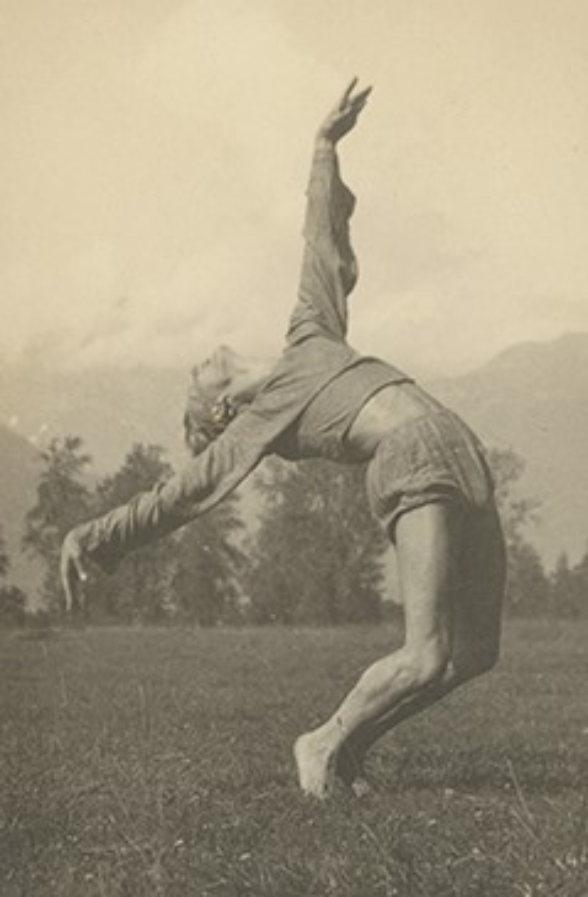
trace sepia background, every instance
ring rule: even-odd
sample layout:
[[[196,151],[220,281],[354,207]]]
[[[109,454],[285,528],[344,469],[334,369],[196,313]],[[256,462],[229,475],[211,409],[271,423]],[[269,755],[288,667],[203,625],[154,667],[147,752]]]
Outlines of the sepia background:
[[[80,368],[94,365],[189,364],[221,339],[253,352],[274,352],[296,290],[303,197],[312,137],[320,119],[354,74],[376,89],[358,133],[343,148],[345,172],[360,201],[354,229],[363,273],[353,314],[353,339],[359,346],[431,375],[464,372],[514,343],[588,329],[586,230],[588,223],[587,123],[586,119],[588,6],[581,0],[379,0],[312,3],[304,0],[192,0],[87,0],[3,3],[0,74],[2,220],[0,235],[0,297],[11,324],[0,333],[3,356]]]
[[[588,376],[588,119],[588,3],[579,0],[0,0],[0,752],[0,890],[3,897],[393,897],[505,897],[588,894],[587,638],[588,602]],[[510,557],[502,658],[496,670],[381,743],[367,763],[375,791],[361,803],[340,792],[327,807],[301,799],[291,753],[293,738],[326,717],[368,663],[402,643],[393,566],[370,521],[361,478],[336,465],[266,466],[249,489],[175,535],[129,557],[113,577],[90,579],[86,609],[66,618],[57,567],[61,540],[72,524],[127,500],[183,461],[182,418],[189,368],[221,341],[247,353],[277,353],[296,294],[306,179],[316,126],[355,74],[375,89],[358,129],[340,147],[344,176],[359,198],[352,231],[362,274],[351,304],[351,343],[414,374],[474,426],[491,450]]]

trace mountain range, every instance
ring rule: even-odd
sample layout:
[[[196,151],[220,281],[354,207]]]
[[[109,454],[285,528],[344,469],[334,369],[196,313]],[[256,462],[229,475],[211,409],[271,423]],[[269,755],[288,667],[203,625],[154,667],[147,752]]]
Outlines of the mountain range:
[[[427,384],[437,396],[465,417],[489,445],[516,450],[526,463],[520,489],[521,494],[539,501],[539,520],[528,533],[549,567],[564,549],[574,560],[588,548],[588,466],[585,459],[588,442],[588,333],[575,333],[548,342],[518,344],[493,358],[489,363],[469,373]],[[18,550],[23,517],[34,501],[40,462],[39,449],[54,436],[80,435],[94,462],[94,477],[115,471],[134,442],[164,445],[173,464],[182,462],[182,413],[188,377],[184,370],[161,370],[146,366],[125,370],[113,368],[72,372],[51,370],[37,365],[5,365],[0,368],[0,524],[14,563],[14,579],[25,583],[30,572]]]
[[[436,394],[463,415],[489,444],[502,448],[513,448],[527,464],[521,482],[521,495],[539,500],[538,523],[530,529],[529,536],[547,563],[551,564],[564,549],[575,560],[588,549],[588,467],[586,460],[588,445],[588,333],[574,333],[549,342],[519,344],[503,352],[483,367],[466,375],[434,384]]]

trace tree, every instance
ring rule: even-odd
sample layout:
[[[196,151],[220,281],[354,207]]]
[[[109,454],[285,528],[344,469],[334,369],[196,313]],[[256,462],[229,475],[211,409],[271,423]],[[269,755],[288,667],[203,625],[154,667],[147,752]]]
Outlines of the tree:
[[[174,555],[174,543],[170,538],[128,554],[113,575],[101,581],[91,592],[89,606],[94,617],[113,617],[128,621],[155,622],[165,618],[171,610],[170,584],[173,575]],[[159,446],[136,443],[127,454],[120,469],[116,473],[101,480],[96,489],[94,504],[94,514],[100,514],[126,502],[137,493],[150,489],[157,482],[171,476],[172,468],[164,458],[165,451]]]
[[[544,613],[549,609],[550,599],[550,585],[539,554],[526,538],[525,529],[536,517],[538,509],[537,500],[521,497],[518,490],[525,467],[523,459],[511,449],[494,449],[488,454],[496,485],[496,499],[504,530],[507,550],[508,566],[507,599],[506,603],[507,609],[514,613]]]
[[[308,623],[330,623],[357,622],[378,619],[381,611],[381,589],[384,578],[382,556],[387,547],[386,539],[370,512],[365,495],[363,468],[339,466],[315,460],[286,466],[277,461],[272,464],[260,486],[265,502],[265,510],[257,537],[251,571],[247,581],[253,619],[257,622]]]
[[[7,575],[10,569],[10,563],[2,530],[0,528],[0,628],[23,625],[25,617],[25,596],[23,592],[16,587],[7,585],[5,581]]]
[[[0,580],[3,580],[6,576],[8,572],[10,567],[10,563],[7,551],[4,537],[2,529],[0,527]]]
[[[524,539],[520,538],[510,543],[508,547],[508,586],[507,593],[509,611],[522,615],[543,614],[550,610],[551,598],[550,582],[545,572],[540,556],[534,547]]]
[[[23,542],[25,550],[40,557],[45,567],[43,583],[43,599],[48,609],[53,612],[61,605],[61,589],[59,575],[59,561],[62,541],[69,529],[91,514],[91,494],[83,480],[84,471],[91,461],[90,456],[82,452],[82,439],[68,435],[64,440],[54,439],[42,453],[43,470],[40,476],[36,504],[26,515]]]
[[[583,556],[573,569],[573,573],[576,579],[577,584],[576,603],[579,615],[588,612],[588,551],[586,551]]]
[[[243,523],[238,513],[236,496],[232,495],[225,499],[221,504],[201,518],[195,520],[183,529],[179,535],[177,545],[177,564],[172,586],[177,610],[182,619],[205,626],[211,626],[223,622],[234,622],[239,618],[241,594],[238,583],[245,556],[237,540],[243,529]]]
[[[588,552],[577,565],[571,567],[567,553],[563,552],[559,557],[551,577],[551,592],[553,612],[559,616],[574,618],[578,617],[588,609]]]
[[[498,449],[494,448],[489,451],[489,460],[496,486],[496,500],[507,541],[511,542],[522,537],[525,527],[535,519],[537,514],[539,505],[537,500],[519,496],[518,488],[525,469],[525,462],[513,449]]]

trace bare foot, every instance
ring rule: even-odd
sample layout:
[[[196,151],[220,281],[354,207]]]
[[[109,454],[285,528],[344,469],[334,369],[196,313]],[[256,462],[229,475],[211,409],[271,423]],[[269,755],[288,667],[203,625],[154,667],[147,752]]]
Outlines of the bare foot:
[[[294,755],[297,767],[300,786],[304,793],[323,800],[330,796],[333,789],[336,756],[328,749],[320,741],[313,733],[308,733],[299,737],[294,745]]]

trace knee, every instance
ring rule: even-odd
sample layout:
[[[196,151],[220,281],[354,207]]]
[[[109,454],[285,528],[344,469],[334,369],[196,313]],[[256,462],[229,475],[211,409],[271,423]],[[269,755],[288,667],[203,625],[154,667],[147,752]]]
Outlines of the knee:
[[[451,657],[449,647],[441,640],[432,640],[425,644],[408,651],[406,661],[408,674],[415,689],[426,688],[440,683],[451,671]]]

